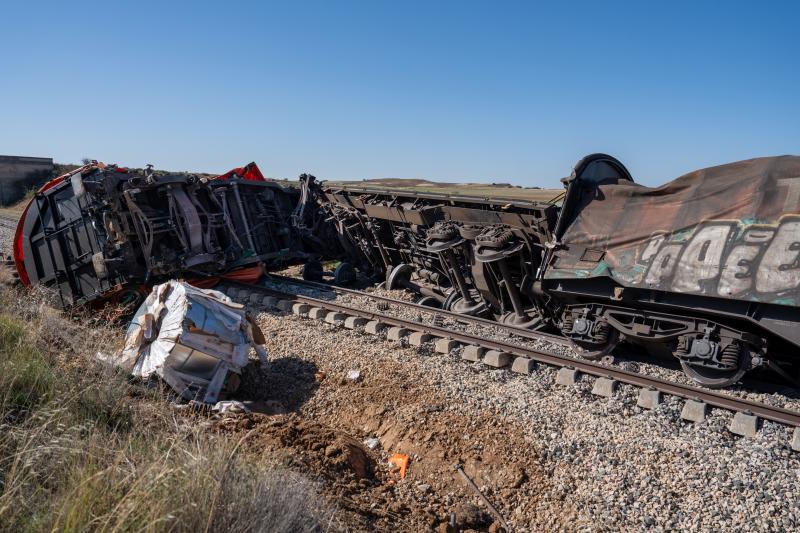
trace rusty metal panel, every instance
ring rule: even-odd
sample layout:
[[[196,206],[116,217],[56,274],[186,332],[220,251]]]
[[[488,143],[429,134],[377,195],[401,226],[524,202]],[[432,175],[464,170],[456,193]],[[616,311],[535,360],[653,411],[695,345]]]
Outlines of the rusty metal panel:
[[[418,210],[406,210],[400,207],[392,207],[381,205],[371,205],[367,204],[364,209],[368,216],[388,221],[416,224],[421,224],[426,223]]]
[[[630,183],[604,184],[582,190],[575,217],[562,238],[563,247],[556,251],[547,279],[609,276],[622,285],[710,296],[792,305],[800,302],[800,156],[783,156],[748,160],[691,172],[657,189]],[[599,251],[605,252],[601,261],[587,261],[598,256]]]

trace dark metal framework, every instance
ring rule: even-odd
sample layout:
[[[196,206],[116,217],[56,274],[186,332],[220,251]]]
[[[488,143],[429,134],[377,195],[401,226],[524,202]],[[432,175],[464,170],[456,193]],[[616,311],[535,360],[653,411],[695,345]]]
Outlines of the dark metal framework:
[[[558,210],[555,204],[543,202],[483,200],[472,197],[428,194],[408,194],[367,189],[327,189],[318,198],[320,209],[328,214],[335,225],[342,247],[350,261],[363,271],[384,282],[388,289],[406,288],[420,294],[424,303],[469,315],[489,315],[508,323],[536,328],[541,322],[537,309],[541,304],[536,289],[536,281],[542,267],[547,243],[551,240]]]
[[[35,196],[24,215],[20,262],[27,282],[55,287],[64,306],[82,304],[113,295],[117,298],[138,299],[142,286],[173,276],[207,277],[226,273],[236,268],[259,264],[273,268],[319,256],[324,244],[314,234],[314,225],[321,223],[312,217],[292,218],[302,189],[284,187],[276,182],[248,180],[235,176],[219,180],[184,174],[166,174],[93,165],[73,173]]]

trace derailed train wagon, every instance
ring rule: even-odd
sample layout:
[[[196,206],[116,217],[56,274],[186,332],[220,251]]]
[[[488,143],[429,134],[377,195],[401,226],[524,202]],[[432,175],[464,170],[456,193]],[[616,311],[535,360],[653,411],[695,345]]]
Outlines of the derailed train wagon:
[[[796,350],[800,348],[798,289],[800,278],[800,157],[784,157],[757,159],[694,172],[656,189],[636,184],[623,164],[609,155],[594,154],[581,159],[565,182],[566,192],[561,202],[528,202],[349,188],[327,189],[320,206],[335,223],[344,249],[360,268],[385,281],[387,288],[407,288],[420,294],[419,302],[459,313],[484,316],[529,329],[559,331],[570,339],[583,357],[597,359],[611,352],[622,339],[647,346],[648,351],[675,355],[690,378],[710,387],[727,387],[753,368],[768,367],[792,381],[797,381]]]
[[[49,182],[34,196],[20,219],[14,243],[14,259],[21,281],[26,284],[41,284],[54,288],[64,307],[109,299],[136,303],[148,292],[147,286],[174,276],[205,278],[249,267],[259,272],[262,265],[273,268],[319,256],[326,243],[315,236],[322,233],[312,213],[302,211],[303,188],[287,187],[265,179],[253,163],[213,178],[187,174],[174,174],[141,170],[131,170],[101,163],[92,163]]]
[[[349,260],[362,270],[385,282],[387,289],[406,288],[421,294],[420,303],[469,315],[491,315],[505,323],[534,328],[542,325],[534,284],[541,267],[546,245],[551,239],[558,209],[554,203],[506,199],[483,199],[462,195],[424,194],[348,187],[327,189],[318,197],[321,209],[335,222],[342,248],[349,254]]]
[[[543,289],[564,307],[551,310],[561,318],[561,330],[594,357],[610,351],[621,338],[671,352],[681,363],[687,375],[708,386],[726,386],[739,380],[746,371],[764,364],[783,374],[795,363],[800,336],[800,157],[784,156],[748,160],[692,172],[656,189],[638,185],[616,172],[587,177],[579,167],[568,182],[568,191],[555,236],[558,240],[543,276]]]

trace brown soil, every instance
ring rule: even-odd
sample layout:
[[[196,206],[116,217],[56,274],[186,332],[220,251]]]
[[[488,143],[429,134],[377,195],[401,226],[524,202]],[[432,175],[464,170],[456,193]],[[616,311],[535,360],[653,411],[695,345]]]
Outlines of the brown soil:
[[[549,481],[529,443],[525,443],[520,425],[502,419],[492,412],[467,412],[437,394],[426,377],[418,375],[413,366],[388,359],[377,359],[360,381],[350,381],[336,367],[326,368],[325,356],[308,360],[295,357],[280,358],[281,334],[270,337],[272,363],[265,370],[252,366],[245,375],[240,397],[256,401],[249,405],[275,415],[254,414],[219,420],[215,426],[222,431],[246,434],[245,445],[270,457],[282,457],[282,464],[322,480],[322,492],[340,506],[339,520],[350,531],[443,531],[451,513],[456,513],[457,531],[500,531],[499,524],[455,470],[457,462],[484,493],[519,530],[561,529],[576,513],[567,502],[544,501],[538,496],[547,490]],[[404,480],[387,460],[395,453],[407,454],[411,460]],[[538,510],[547,507],[552,517],[554,505],[565,522],[559,524],[547,523]],[[372,450],[364,445],[365,438],[376,436],[380,444]],[[370,338],[354,336],[340,330],[325,335],[348,335],[369,343]],[[308,327],[294,322],[292,329]],[[304,346],[293,344],[299,352]]]

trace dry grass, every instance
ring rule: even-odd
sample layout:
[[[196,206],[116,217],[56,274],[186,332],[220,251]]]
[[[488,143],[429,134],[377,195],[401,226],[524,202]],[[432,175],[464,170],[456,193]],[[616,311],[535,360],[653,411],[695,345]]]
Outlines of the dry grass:
[[[200,422],[172,410],[159,392],[130,382],[125,374],[97,362],[91,355],[99,351],[112,352],[121,340],[121,328],[88,327],[90,317],[69,317],[46,306],[47,294],[28,295],[7,287],[0,287],[0,531],[323,531],[331,521],[331,510],[320,500],[314,483],[240,450],[240,443],[202,430]]]
[[[28,190],[23,198],[14,204],[9,206],[0,206],[0,215],[9,218],[19,218],[27,205],[34,196],[36,192],[37,188],[32,188]]]

